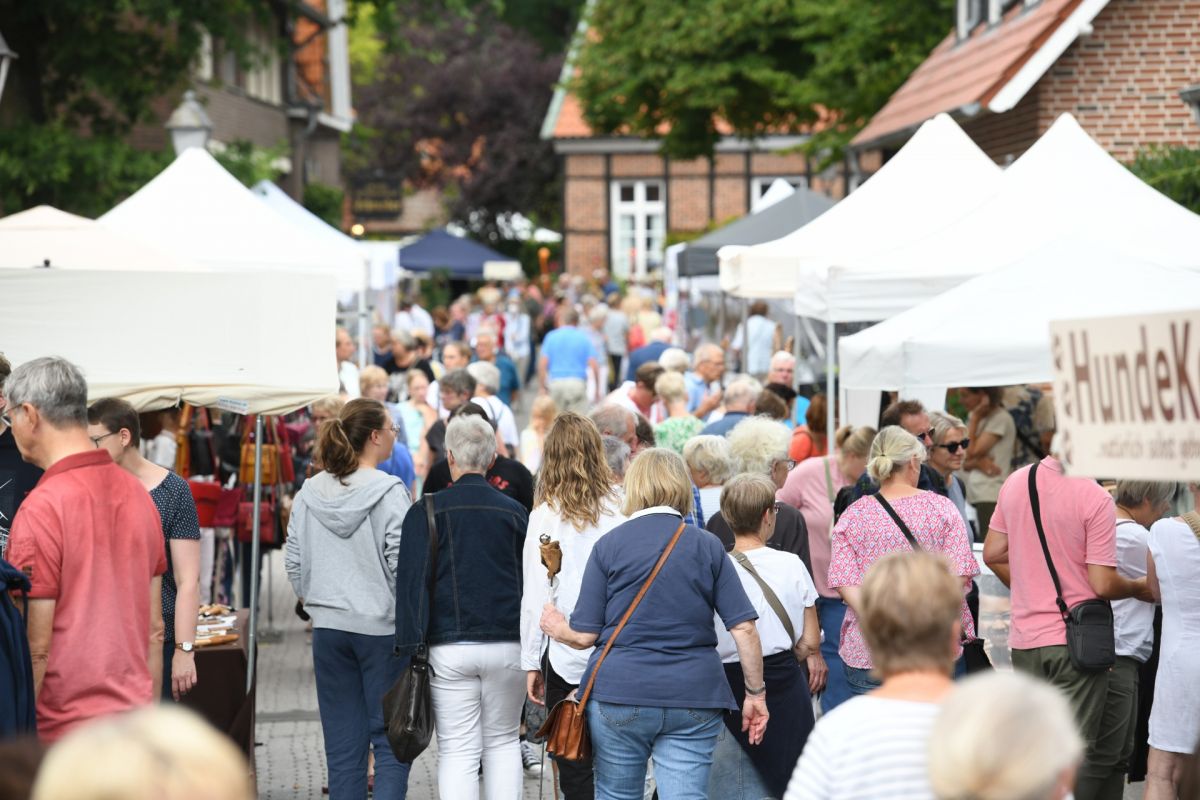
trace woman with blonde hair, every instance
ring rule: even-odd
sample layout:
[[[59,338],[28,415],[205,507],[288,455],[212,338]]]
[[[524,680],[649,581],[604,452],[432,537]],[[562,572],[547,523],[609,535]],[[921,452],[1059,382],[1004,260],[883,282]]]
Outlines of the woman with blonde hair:
[[[558,413],[556,405],[552,397],[548,395],[539,395],[533,401],[530,413],[530,424],[521,432],[518,459],[532,473],[537,473],[542,462],[545,438]]]
[[[854,697],[821,718],[813,729],[790,781],[784,800],[824,800],[828,798],[888,798],[892,800],[927,800],[932,797],[928,773],[928,740],[942,701],[952,688],[951,678],[961,635],[962,582],[944,557],[934,553],[899,550],[882,556],[867,569],[860,586],[856,586],[852,606],[861,621],[861,634],[870,650],[883,683],[870,694]]]
[[[760,643],[754,622],[757,615],[721,545],[708,532],[682,522],[692,505],[692,488],[683,459],[670,449],[652,448],[639,453],[626,472],[623,512],[631,517],[595,543],[569,621],[558,608],[547,605],[541,617],[541,629],[554,640],[580,650],[597,645],[581,677],[595,765],[595,797],[601,800],[641,796],[647,761],[652,758],[659,795],[664,799],[706,797],[713,754],[726,712],[737,709],[717,651],[714,611],[732,635],[744,676],[746,698],[742,706],[743,727],[751,744],[761,742],[768,718]]]
[[[1063,800],[1071,795],[1075,773],[1083,754],[1083,745],[1071,709],[1063,694],[1046,683],[1019,672],[990,671],[963,681],[946,699],[931,731],[928,752],[930,783],[938,800]]]
[[[859,623],[860,586],[869,567],[887,553],[925,550],[946,555],[962,581],[961,612],[964,641],[975,640],[975,628],[964,596],[979,569],[973,554],[963,519],[950,499],[916,488],[927,451],[917,438],[897,425],[883,428],[872,441],[867,468],[869,476],[881,485],[878,493],[860,498],[847,509],[833,529],[828,586],[839,591],[848,608],[842,624],[839,650],[851,694],[863,694],[879,687],[879,679],[871,673],[877,664]],[[966,670],[960,660],[958,671]]]
[[[699,418],[688,411],[688,393],[683,373],[668,370],[660,375],[655,382],[654,391],[666,407],[668,418],[654,427],[654,433],[657,446],[668,448],[682,454],[685,444],[699,433],[705,423]]]
[[[527,671],[527,693],[532,701],[552,708],[578,686],[592,650],[577,650],[547,639],[539,627],[541,613],[551,594],[540,552],[543,535],[560,544],[563,565],[555,581],[554,593],[557,606],[569,615],[574,608],[584,570],[596,541],[627,519],[619,510],[619,498],[605,456],[599,429],[589,418],[569,411],[556,418],[546,438],[535,502],[523,548],[523,589],[521,607],[522,668]],[[593,786],[591,761],[558,761],[559,778],[566,800],[592,798]]]
[[[828,583],[835,500],[840,489],[854,483],[865,470],[870,448],[877,432],[869,426],[845,426],[836,433],[834,454],[810,458],[798,464],[788,475],[784,485],[777,494],[777,499],[797,509],[804,519],[807,529],[813,580],[819,595],[816,606],[824,636],[820,650],[829,669],[826,687],[821,697],[822,711],[827,712],[851,697],[842,662],[837,652],[846,607],[836,589],[832,589]]]

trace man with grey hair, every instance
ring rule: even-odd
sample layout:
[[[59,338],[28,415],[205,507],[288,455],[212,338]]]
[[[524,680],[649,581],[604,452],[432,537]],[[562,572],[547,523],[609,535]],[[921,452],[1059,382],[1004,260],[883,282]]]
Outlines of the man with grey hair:
[[[121,469],[87,432],[87,386],[79,369],[65,359],[47,356],[17,367],[5,383],[7,421],[23,458],[47,471],[14,520],[7,557],[31,582],[26,624],[31,656],[39,738],[52,743],[86,720],[150,704],[159,695],[162,667],[161,576],[166,569],[165,545],[158,512],[146,489],[135,477]]]
[[[507,450],[507,454],[510,458],[515,456],[520,441],[520,437],[513,413],[510,408],[497,397],[496,393],[501,383],[501,372],[494,364],[484,361],[478,361],[467,365],[467,371],[476,381],[475,395],[473,401],[484,409],[490,419],[494,422]]]
[[[589,416],[596,425],[601,435],[614,437],[626,444],[630,451],[631,456],[636,455],[638,448],[638,440],[636,434],[636,419],[632,413],[623,407],[610,403],[605,403],[595,408]]]
[[[699,345],[693,356],[692,370],[684,375],[688,393],[688,411],[702,420],[722,403],[722,390],[719,383],[725,372],[725,356],[722,347],[712,343]]]
[[[439,396],[441,405],[449,414],[470,401],[476,392],[477,382],[466,369],[456,369],[445,374],[439,382]],[[422,448],[427,459],[422,463],[431,464],[445,456],[444,443],[446,432],[446,419],[437,419],[427,431]]]
[[[620,439],[613,436],[602,436],[605,460],[618,483],[622,483],[630,460],[631,452],[629,445]]]
[[[709,424],[701,431],[701,435],[725,435],[744,419],[754,414],[756,405],[763,386],[757,379],[747,376],[741,376],[730,383],[725,392],[725,415],[720,419]]]

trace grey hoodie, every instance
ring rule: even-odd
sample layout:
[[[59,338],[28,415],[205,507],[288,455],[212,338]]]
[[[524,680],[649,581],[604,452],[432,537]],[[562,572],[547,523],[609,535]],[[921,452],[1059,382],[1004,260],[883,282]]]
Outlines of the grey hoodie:
[[[375,469],[360,469],[343,480],[324,471],[307,480],[296,497],[289,523],[285,552],[285,564],[291,584],[316,626],[367,635],[394,635],[395,575],[403,519],[413,501],[400,479]]]

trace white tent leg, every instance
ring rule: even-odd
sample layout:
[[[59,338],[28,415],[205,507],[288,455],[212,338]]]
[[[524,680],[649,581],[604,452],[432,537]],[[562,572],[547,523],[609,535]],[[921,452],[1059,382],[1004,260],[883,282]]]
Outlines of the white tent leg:
[[[745,298],[742,303],[741,326],[742,336],[741,343],[742,341],[740,372],[750,374],[748,363],[749,349],[749,340],[747,323],[749,314],[748,313],[750,302],[749,298]]]
[[[835,411],[836,388],[835,365],[836,359],[835,355],[836,345],[836,325],[831,319],[826,325],[826,352],[827,386],[826,390],[827,406],[827,421],[826,430],[828,451],[833,453],[833,446],[835,439],[836,426]]]
[[[249,619],[246,633],[248,637],[246,691],[248,695],[254,685],[255,669],[256,634],[259,579],[260,535],[260,517],[259,513],[262,493],[262,477],[261,473],[262,459],[263,421],[260,413],[256,416],[255,429],[255,459],[253,492],[252,535],[250,563],[245,567],[251,570],[249,606]]]

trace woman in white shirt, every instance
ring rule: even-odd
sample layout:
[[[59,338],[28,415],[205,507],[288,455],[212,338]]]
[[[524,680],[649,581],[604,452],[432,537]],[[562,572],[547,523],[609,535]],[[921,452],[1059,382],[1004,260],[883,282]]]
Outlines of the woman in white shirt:
[[[624,521],[613,475],[607,464],[599,430],[589,418],[569,412],[557,417],[545,438],[534,509],[530,516],[523,553],[523,591],[521,607],[522,668],[527,670],[528,694],[531,701],[551,707],[577,688],[593,649],[574,649],[546,638],[539,626],[544,604],[552,601],[568,618],[575,607],[583,574],[595,542]],[[591,759],[580,761],[557,761],[560,785],[567,800],[592,799],[594,790]],[[552,590],[539,554],[542,536],[560,543],[562,563]]]
[[[694,436],[684,444],[682,454],[693,482],[699,491],[700,501],[704,516],[703,525],[720,510],[720,497],[723,483],[732,475],[732,457],[729,442],[724,436],[710,435]]]
[[[758,616],[757,625],[761,646],[767,703],[772,719],[761,743],[751,747],[739,713],[726,715],[709,776],[709,797],[751,800],[782,795],[814,723],[811,693],[820,690],[825,674],[815,672],[807,679],[799,664],[812,655],[819,657],[820,629],[815,604],[818,595],[811,577],[798,555],[765,546],[774,532],[778,505],[775,500],[776,484],[764,474],[739,474],[726,483],[721,494],[721,513],[734,533],[734,549],[728,556],[736,565],[735,571]],[[740,706],[747,691],[734,639],[718,618],[716,622],[717,645],[735,701]]]

